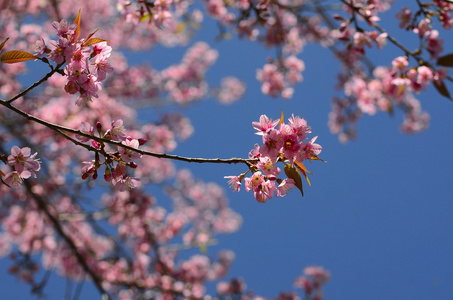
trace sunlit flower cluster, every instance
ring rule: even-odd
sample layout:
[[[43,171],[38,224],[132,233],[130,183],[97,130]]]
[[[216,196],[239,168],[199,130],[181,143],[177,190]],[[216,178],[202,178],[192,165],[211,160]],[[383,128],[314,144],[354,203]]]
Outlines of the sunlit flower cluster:
[[[253,162],[248,171],[238,176],[227,176],[224,178],[229,178],[229,185],[235,191],[239,191],[243,180],[246,191],[253,191],[254,195],[258,202],[264,203],[273,197],[275,191],[277,196],[284,197],[293,187],[297,187],[302,193],[301,173],[308,181],[307,174],[308,172],[302,162],[314,159],[319,160],[318,156],[321,152],[322,148],[320,145],[315,143],[317,136],[307,141],[307,134],[311,133],[311,128],[304,119],[292,115],[287,125],[280,118],[274,121],[270,119],[265,115],[261,115],[259,122],[253,122],[252,125],[257,130],[256,134],[262,136],[262,145],[256,144],[253,150],[249,153],[249,157]],[[284,171],[288,178],[283,179],[276,177],[281,174],[281,170],[276,164],[281,161],[284,165]],[[244,177],[250,170],[253,174],[249,177]]]
[[[52,25],[57,31],[58,40],[49,42],[47,47],[43,38],[39,39],[35,45],[35,55],[39,57],[46,53],[48,58],[58,64],[68,63],[64,69],[64,73],[67,78],[67,82],[63,90],[70,94],[80,94],[76,101],[77,105],[85,105],[93,101],[93,98],[98,98],[97,92],[102,89],[101,82],[106,79],[106,74],[113,71],[113,67],[108,61],[112,49],[105,40],[95,38],[78,40],[80,30],[77,24],[68,25],[67,20],[64,19],[59,22],[53,22]]]

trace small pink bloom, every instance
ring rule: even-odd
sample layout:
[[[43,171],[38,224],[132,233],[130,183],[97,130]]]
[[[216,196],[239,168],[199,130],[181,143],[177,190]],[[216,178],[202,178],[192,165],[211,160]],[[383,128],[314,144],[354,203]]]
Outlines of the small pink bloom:
[[[61,38],[57,41],[50,41],[49,44],[51,52],[47,55],[47,58],[53,61],[58,64],[64,63],[65,59],[65,50],[68,45],[68,41],[63,38]]]
[[[106,74],[109,73],[113,72],[114,69],[111,64],[108,63],[106,58],[100,55],[99,54],[96,58],[95,63],[95,70],[98,81],[102,81],[106,78]]]
[[[220,90],[217,97],[218,97],[220,103],[225,104],[230,104],[240,99],[244,93],[246,89],[246,88],[245,84],[238,79],[234,77],[227,77],[222,79],[221,84]]]
[[[396,18],[400,20],[399,27],[401,28],[405,28],[410,24],[412,17],[412,12],[407,7],[403,7],[400,12],[396,14]]]
[[[359,48],[364,48],[364,46],[372,47],[372,42],[368,35],[364,33],[360,32],[356,32],[353,37],[354,41],[354,46],[358,47]]]
[[[321,146],[318,144],[314,143],[316,140],[318,136],[317,136],[313,138],[307,143],[303,142],[301,143],[301,147],[304,151],[302,155],[301,153],[301,158],[306,159],[311,159],[311,155],[316,155],[316,156],[320,154],[322,150],[322,146]]]
[[[293,165],[294,159],[297,154],[300,150],[302,146],[298,143],[297,136],[294,134],[290,135],[287,135],[283,137],[283,144],[282,151],[285,157],[290,163],[292,165]]]
[[[71,81],[73,80],[69,81],[68,82],[65,86],[64,89],[68,94],[75,94],[79,92],[80,88],[76,81]]]
[[[247,192],[251,190],[255,191],[259,189],[258,188],[264,181],[264,177],[261,173],[260,171],[256,171],[251,177],[245,178],[245,187]]]
[[[425,89],[431,82],[433,79],[433,72],[430,67],[425,66],[421,66],[417,68],[418,77],[417,75],[417,83],[420,85],[421,89]]]
[[[261,115],[260,118],[259,122],[252,122],[253,127],[258,131],[256,134],[261,135],[268,132],[272,129],[279,123],[280,119],[273,121],[270,119],[265,115]]]
[[[87,122],[82,122],[82,129],[79,130],[86,134],[93,135],[94,133],[94,127]],[[76,135],[76,137],[79,141],[84,142],[86,142],[90,140],[90,138],[78,135]]]
[[[3,179],[5,183],[12,187],[16,189],[19,189],[22,185],[23,181],[21,175],[16,171],[13,172],[7,173],[4,179]]]
[[[230,178],[230,180],[228,182],[230,188],[234,191],[238,192],[240,189],[241,183],[241,179],[237,176],[224,176],[224,178]]]
[[[273,161],[270,157],[266,156],[267,157],[260,157],[260,161],[258,162],[256,166],[261,169],[264,174],[268,175],[272,175],[277,176],[279,175],[281,171],[279,167],[275,165],[276,161],[276,160]]]
[[[108,46],[106,42],[101,42],[94,45],[93,46],[93,50],[91,54],[91,58],[92,58],[98,55],[102,56],[103,58],[107,58],[110,56],[112,49],[112,47]]]
[[[81,69],[84,64],[85,64],[85,60],[89,57],[90,53],[90,49],[87,47],[81,48],[81,45],[79,44],[78,43],[75,47],[74,51],[71,54],[71,58],[70,63],[74,65],[74,68]]]
[[[118,151],[121,155],[122,159],[126,162],[128,162],[133,159],[137,159],[142,157],[142,155],[134,151],[127,149],[123,147],[119,147]],[[139,144],[138,140],[127,137],[122,143],[122,144],[138,149],[139,145]]]
[[[289,124],[288,124],[292,129],[294,134],[295,133],[298,137],[299,141],[305,140],[305,136],[311,132],[311,127],[307,125],[307,121],[299,117],[294,117],[294,113],[290,119],[289,117]]]
[[[126,177],[122,177],[112,178],[112,182],[114,185],[117,190],[122,191],[130,190],[136,188],[139,184],[140,179],[131,177],[127,176],[124,176]]]
[[[116,178],[117,177],[127,176],[126,175],[126,166],[124,164],[118,163],[112,173],[112,177]]]
[[[68,77],[68,81],[74,81],[79,83],[80,84],[85,83],[88,79],[88,75],[86,71],[83,66],[84,65],[79,65],[71,63],[67,65],[66,65],[64,70],[67,77]]]
[[[375,41],[378,49],[382,49],[387,43],[387,39],[388,35],[387,33],[382,33],[376,37]]]
[[[30,156],[31,152],[30,148],[26,147],[21,149],[17,146],[13,146],[11,149],[11,155],[7,157],[9,165],[14,166],[15,170],[20,174],[24,171],[30,171],[31,175],[32,175],[36,178],[34,171],[40,171],[40,164],[38,160],[39,159],[35,159],[37,153]],[[21,177],[24,178],[26,177]]]
[[[289,178],[285,179],[279,184],[279,185],[277,189],[277,196],[284,197],[294,186],[295,188],[295,183],[293,179]]]
[[[259,148],[259,152],[264,156],[268,156],[273,160],[277,160],[279,155],[280,149],[281,149],[283,145],[283,141],[280,134],[280,131],[276,130],[271,130],[270,132],[264,135],[263,136],[263,142],[264,144]]]
[[[444,50],[443,47],[443,39],[439,38],[439,32],[436,30],[432,30],[427,34],[427,38],[428,44],[427,49],[430,54],[430,59],[434,60],[438,58],[440,53]]]
[[[394,58],[392,62],[393,70],[403,72],[407,69],[409,63],[407,57],[401,56]]]
[[[75,104],[78,106],[86,105],[87,106],[90,102],[94,101],[93,100],[91,95],[87,93],[83,93],[77,98]]]
[[[42,56],[47,48],[45,42],[43,38],[41,36],[41,38],[37,40],[34,46],[34,55],[39,57]]]
[[[72,35],[74,34],[77,27],[77,25],[75,24],[68,25],[67,20],[65,19],[63,19],[59,22],[53,22],[52,25],[58,32],[57,33],[58,36],[61,37],[65,38],[69,40],[72,39]]]
[[[260,157],[261,156],[260,151],[260,146],[257,144],[255,144],[254,147],[255,148],[251,150],[248,155],[249,159],[255,159]]]
[[[88,162],[86,161],[81,163],[83,164],[82,171],[82,176],[81,176],[83,180],[87,179],[90,176],[94,176],[96,170],[96,166],[95,166],[94,162]]]
[[[422,38],[431,31],[432,27],[431,22],[431,20],[427,18],[425,18],[420,21],[417,27],[413,29],[413,32],[419,34],[419,37]]]
[[[110,135],[110,138],[115,141],[125,141],[126,139],[126,130],[123,125],[123,122],[120,118],[119,120],[113,121],[111,125],[112,128],[107,131],[106,134],[106,135]]]

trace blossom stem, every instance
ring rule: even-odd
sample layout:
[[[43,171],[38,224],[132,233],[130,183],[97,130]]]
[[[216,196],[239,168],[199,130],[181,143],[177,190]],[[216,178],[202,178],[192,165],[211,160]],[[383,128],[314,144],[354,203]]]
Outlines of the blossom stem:
[[[26,89],[9,100],[3,102],[9,103],[13,103],[12,102],[28,93],[28,92],[41,84],[48,79],[54,74],[57,72],[61,71],[59,67],[63,66],[64,62],[59,64],[48,73],[42,78],[38,81],[34,83]]]

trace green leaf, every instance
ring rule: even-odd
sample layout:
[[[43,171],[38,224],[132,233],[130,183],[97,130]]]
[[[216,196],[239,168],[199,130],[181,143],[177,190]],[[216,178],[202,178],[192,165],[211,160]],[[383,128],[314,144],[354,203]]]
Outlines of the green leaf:
[[[3,54],[0,59],[0,61],[4,63],[8,63],[12,64],[13,63],[22,62],[34,59],[39,59],[39,57],[27,52],[15,50],[11,50],[13,51],[8,51]]]
[[[299,171],[294,167],[288,164],[285,164],[284,171],[288,178],[293,179],[295,183],[295,185],[300,191],[303,197],[303,190],[301,177]]]
[[[449,100],[453,100],[450,95],[450,94],[443,81],[440,81],[440,83],[436,81],[433,81],[433,83],[437,91],[443,96],[449,99]]]
[[[449,67],[453,67],[453,53],[451,53],[438,58],[437,63],[437,65]]]

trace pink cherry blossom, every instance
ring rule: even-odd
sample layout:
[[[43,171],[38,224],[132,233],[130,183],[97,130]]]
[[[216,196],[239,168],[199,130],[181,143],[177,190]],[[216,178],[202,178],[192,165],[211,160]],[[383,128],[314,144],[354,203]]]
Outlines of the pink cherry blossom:
[[[240,177],[236,176],[226,176],[223,178],[230,178],[230,181],[229,179],[228,183],[231,189],[238,192],[240,189],[241,184],[241,180]]]
[[[25,171],[27,171],[31,174],[26,177],[22,176],[22,178],[27,178],[31,175],[36,178],[36,174],[34,173],[40,170],[41,166],[39,162],[35,157],[37,156],[37,152],[31,155],[31,149],[27,147],[23,147],[22,149],[17,146],[13,146],[11,149],[11,155],[8,156],[8,161],[9,165],[14,166],[15,170],[20,174]]]
[[[273,121],[270,119],[265,115],[261,115],[259,121],[260,122],[252,122],[253,127],[258,131],[256,134],[261,135],[265,134],[263,133],[268,133],[272,129],[278,124],[280,120],[278,119],[274,121]]]
[[[410,9],[406,7],[403,7],[400,12],[399,11],[396,15],[396,18],[400,20],[399,27],[402,28],[407,28],[412,19],[412,13]]]
[[[87,122],[82,122],[82,127],[81,132],[91,135],[95,134],[94,133],[94,127],[90,124]],[[76,135],[76,137],[79,141],[84,142],[86,142],[90,140],[90,138],[84,136]]]
[[[142,157],[142,155],[138,153],[123,147],[118,147],[118,150],[121,155],[122,159],[126,162],[128,162],[134,159],[138,159]],[[130,137],[126,137],[126,138],[122,143],[122,144],[138,149],[139,145],[139,141]]]
[[[281,171],[279,167],[275,165],[277,161],[275,160],[273,161],[270,156],[266,156],[264,157],[260,157],[260,161],[258,162],[256,166],[262,170],[265,175],[272,175],[277,176],[279,175]]]
[[[20,173],[16,171],[8,173],[7,173],[4,178],[4,182],[10,186],[11,186],[16,189],[18,189],[22,186],[23,180],[24,179],[29,178],[31,175],[32,174],[28,171],[23,171]]]
[[[276,195],[280,197],[284,197],[291,189],[295,187],[295,183],[293,179],[289,178],[286,178],[279,184],[277,189],[277,193]]]
[[[115,141],[125,141],[127,136],[126,135],[126,130],[123,125],[123,120],[120,119],[120,120],[113,121],[111,125],[111,129],[107,130],[106,135],[110,136],[111,139]]]
[[[255,172],[251,177],[245,178],[245,185],[246,191],[250,191],[251,190],[255,192],[255,190],[256,192],[265,180],[264,177],[260,171],[257,172]]]
[[[70,40],[72,39],[72,35],[74,34],[77,27],[77,25],[75,24],[68,25],[67,20],[65,19],[63,19],[59,22],[53,22],[52,25],[58,32],[57,31],[58,36],[64,38],[68,40]]]

